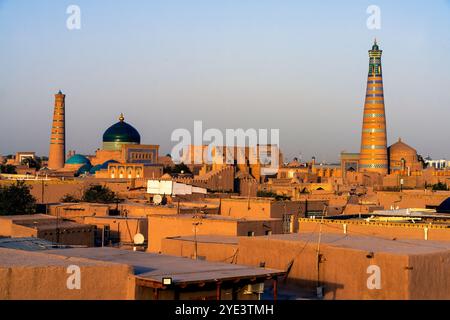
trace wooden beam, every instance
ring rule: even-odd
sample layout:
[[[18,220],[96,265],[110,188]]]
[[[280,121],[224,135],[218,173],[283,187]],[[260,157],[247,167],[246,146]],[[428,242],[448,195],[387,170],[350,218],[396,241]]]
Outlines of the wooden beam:
[[[221,300],[221,282],[217,282],[216,285],[216,300],[219,300],[217,301]]]
[[[151,288],[166,289],[166,288],[162,283],[154,281],[138,278],[136,278],[135,281],[136,286],[147,287]]]
[[[273,280],[273,297],[274,301],[277,301],[277,295],[278,291],[277,284],[278,280],[277,282],[277,278],[276,276]]]

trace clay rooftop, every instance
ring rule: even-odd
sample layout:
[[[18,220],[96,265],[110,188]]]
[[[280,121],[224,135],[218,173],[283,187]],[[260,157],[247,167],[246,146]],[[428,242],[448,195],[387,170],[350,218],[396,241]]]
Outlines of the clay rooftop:
[[[0,238],[0,248],[4,248],[20,250],[29,251],[39,251],[46,250],[57,247],[61,248],[62,247],[67,247],[69,246],[59,245],[54,243],[43,239],[35,238]]]
[[[193,242],[197,241],[199,243],[206,243],[227,244],[238,244],[238,237],[234,236],[230,236],[210,235],[197,235],[195,240],[195,236],[182,236],[170,237],[166,239],[181,240],[179,241]]]
[[[140,252],[136,252],[111,248],[72,248],[74,249],[49,250],[48,253],[52,255],[64,256],[70,258],[84,258],[92,260],[131,265],[134,269],[134,273],[138,278],[161,283],[163,278],[171,277],[174,283],[214,282],[220,280],[251,278],[259,277],[263,278],[278,275],[283,275],[282,271],[271,269],[257,268],[253,267],[188,259],[180,257]]]
[[[321,242],[322,246],[328,246],[352,249],[377,253],[386,253],[400,255],[411,255],[430,254],[440,252],[450,251],[450,242],[430,241],[412,239],[404,240],[396,240],[384,239],[379,237],[369,236],[352,236],[341,234],[322,233]],[[263,240],[299,242],[301,245],[308,244],[317,247],[319,236],[319,232],[314,233],[288,234],[280,234],[258,237],[240,237],[243,239],[258,240]]]
[[[183,219],[190,220],[194,219],[199,220],[205,220],[226,221],[230,222],[235,221],[280,221],[282,218],[256,218],[250,217],[240,218],[215,214],[158,214],[153,214],[149,217],[158,217],[170,219]]]
[[[4,248],[0,248],[0,267],[13,267],[17,266],[24,267],[42,267],[61,266],[66,267],[75,264],[79,266],[111,265],[112,263],[101,261],[97,261],[78,258],[68,258],[64,256],[59,256],[47,254],[50,251],[44,252],[32,252],[20,250],[16,250]]]

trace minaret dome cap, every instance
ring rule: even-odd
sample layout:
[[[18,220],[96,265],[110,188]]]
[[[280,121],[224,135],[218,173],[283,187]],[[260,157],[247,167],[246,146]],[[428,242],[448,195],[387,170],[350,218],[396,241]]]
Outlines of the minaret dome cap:
[[[376,37],[374,40],[374,43],[372,47],[372,51],[379,51],[379,48]]]

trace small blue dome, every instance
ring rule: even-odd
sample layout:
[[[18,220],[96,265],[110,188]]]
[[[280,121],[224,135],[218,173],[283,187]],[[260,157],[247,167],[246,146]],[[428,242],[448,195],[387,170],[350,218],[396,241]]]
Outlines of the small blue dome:
[[[108,169],[108,165],[111,163],[118,163],[118,161],[114,160],[109,160],[105,162],[100,166],[100,169]]]
[[[89,172],[90,174],[94,174],[98,171],[101,170],[101,165],[95,165],[97,166],[93,166],[90,170]]]
[[[91,168],[92,168],[92,165],[89,163],[84,165],[78,169],[77,174],[78,175],[89,173]]]
[[[77,154],[73,156],[66,161],[66,164],[80,165],[84,165],[87,164],[91,165],[89,159],[82,155]]]

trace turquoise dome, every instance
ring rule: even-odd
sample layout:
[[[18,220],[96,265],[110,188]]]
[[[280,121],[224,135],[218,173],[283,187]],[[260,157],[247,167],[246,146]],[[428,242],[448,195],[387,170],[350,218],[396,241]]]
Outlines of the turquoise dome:
[[[125,143],[140,144],[141,138],[139,132],[132,126],[125,122],[123,115],[121,115],[118,122],[110,127],[106,130],[103,136],[103,142],[116,143]]]
[[[91,164],[88,158],[82,155],[77,154],[69,158],[66,162],[66,164],[79,165],[83,165],[87,164],[91,165]]]

